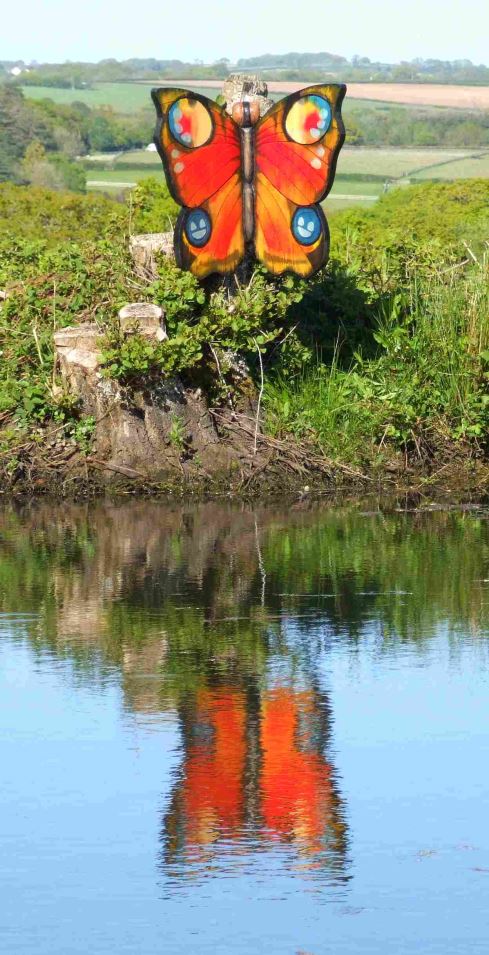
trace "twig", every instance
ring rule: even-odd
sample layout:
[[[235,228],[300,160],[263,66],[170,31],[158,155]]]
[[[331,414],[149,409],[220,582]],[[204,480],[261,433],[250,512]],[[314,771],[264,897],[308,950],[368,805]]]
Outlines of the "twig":
[[[258,428],[259,430],[260,416],[261,404],[264,388],[264,374],[262,357],[261,352],[256,339],[254,339],[258,352],[260,367],[260,389],[258,397],[257,410],[256,414],[255,429],[253,451],[253,455],[255,456],[257,452]]]
[[[281,440],[267,435],[254,433],[252,429],[245,425],[246,420],[253,421],[250,417],[243,414],[236,414],[232,422],[214,409],[211,409],[211,414],[222,422],[223,426],[230,430],[241,431],[251,438],[255,436],[265,447],[276,450],[284,464],[297,473],[303,474],[308,469],[314,469],[330,476],[335,469],[346,473],[365,482],[374,483],[374,479],[347,465],[327,458],[327,457],[312,450],[305,444],[298,445],[291,443],[291,440]]]
[[[219,360],[218,356],[212,344],[213,343],[209,343],[209,347],[211,351],[215,361],[219,378],[225,385],[224,377],[223,377]]]
[[[480,267],[480,263],[479,261],[465,240],[463,240],[463,244],[473,261]]]
[[[263,608],[265,605],[266,578],[267,578],[265,566],[263,560],[260,544],[258,527],[256,517],[254,518],[255,531],[255,539],[258,562],[262,585],[261,592],[261,604]]]
[[[121,474],[129,478],[140,477],[146,478],[145,474],[132,468],[124,466],[119,466],[98,460],[98,459],[91,457],[87,457],[86,462],[102,470],[110,470]]]
[[[40,363],[43,368],[44,365],[44,360],[41,351],[37,331],[36,325],[32,322],[32,331]]]

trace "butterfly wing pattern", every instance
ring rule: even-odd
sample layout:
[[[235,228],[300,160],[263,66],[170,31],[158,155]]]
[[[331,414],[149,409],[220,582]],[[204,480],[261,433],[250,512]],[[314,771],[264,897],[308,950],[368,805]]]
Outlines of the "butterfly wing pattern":
[[[177,203],[183,207],[177,220],[175,231],[175,253],[178,266],[192,272],[201,279],[213,272],[227,273],[233,271],[243,259],[245,248],[242,220],[242,199],[240,133],[239,128],[225,111],[206,98],[182,89],[161,89],[151,91],[158,117],[155,140],[164,168],[170,193]]]
[[[338,155],[345,138],[344,126],[341,117],[341,104],[347,88],[342,85],[311,86],[278,102],[262,119],[256,128],[255,163],[255,246],[257,256],[272,273],[279,274],[288,270],[303,276],[310,276],[326,262],[329,250],[329,232],[324,214],[319,204],[327,195],[333,183]]]
[[[329,231],[320,203],[327,195],[333,182],[337,159],[345,136],[340,107],[347,88],[342,85],[322,85],[308,87],[278,102],[261,119],[253,129],[241,129],[222,107],[204,97],[183,89],[160,89],[151,91],[158,117],[155,139],[172,196],[182,207],[175,229],[175,251],[177,263],[201,279],[213,272],[226,273],[234,271],[246,254],[252,251],[274,275],[289,270],[303,276],[310,276],[326,262],[329,249]],[[245,193],[247,200],[252,195],[252,211],[243,199]]]

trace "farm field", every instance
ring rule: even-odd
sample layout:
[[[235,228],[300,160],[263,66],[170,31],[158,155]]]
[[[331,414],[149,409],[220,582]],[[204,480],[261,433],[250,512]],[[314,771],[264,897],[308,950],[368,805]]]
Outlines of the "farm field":
[[[403,105],[419,105],[439,107],[482,110],[489,109],[489,87],[412,83],[349,83],[348,88],[348,95],[350,99],[368,100]],[[309,84],[308,82],[272,81],[267,85],[270,92],[283,95],[296,91]],[[200,82],[203,89],[218,89],[222,85],[220,80],[204,80]],[[165,85],[176,85],[176,81],[165,80]]]
[[[427,178],[438,178],[439,168],[449,168],[446,164],[461,163],[472,161],[471,157],[479,154],[484,155],[484,149],[476,150],[467,149],[463,150],[432,148],[417,149],[386,147],[373,148],[363,147],[351,147],[345,146],[341,152],[338,166],[340,174],[354,174],[383,176],[394,179],[416,175],[417,171],[426,167]],[[457,178],[458,172],[446,178]],[[468,172],[467,177],[476,174]]]
[[[339,209],[348,206],[369,206],[383,191],[385,182],[404,184],[410,181],[480,177],[489,179],[489,151],[448,150],[438,149],[418,149],[345,147],[341,153],[336,180],[327,202],[328,208]],[[161,162],[157,153],[139,149],[124,153],[102,154],[91,158],[87,171],[88,187],[90,191],[119,192],[124,189],[133,187],[137,182],[150,176],[163,176]],[[104,166],[111,162],[110,168],[100,168],[103,162]],[[368,181],[368,176],[377,177],[372,181]]]
[[[110,191],[133,187],[137,182],[150,177],[154,177],[163,176],[163,171],[160,162],[160,167],[144,169],[120,169],[114,168],[109,170],[91,171],[87,171],[87,185],[89,190],[101,191]]]
[[[150,177],[163,178],[163,173],[161,165],[146,169],[126,169],[120,170],[116,168],[109,170],[101,170],[97,173],[89,171],[88,175],[87,186],[90,191],[114,194],[134,187],[138,182]],[[335,183],[326,203],[332,209],[338,209],[353,205],[358,206],[367,206],[376,200],[382,191],[382,183],[350,180],[346,181],[338,179]]]
[[[489,87],[426,84],[378,83],[349,83],[348,88],[348,95],[350,99],[368,100],[413,106],[419,105],[436,107],[485,110],[489,108]],[[284,93],[300,89],[303,84],[284,83],[270,83],[270,91]]]
[[[338,171],[333,188],[325,203],[326,209],[331,212],[349,207],[370,207],[384,191],[384,182],[389,181],[391,186],[432,179],[466,179],[474,177],[489,178],[489,151],[476,153],[467,150],[441,149],[370,149],[356,146],[343,149],[338,166]],[[106,165],[112,158],[111,169],[100,168],[102,164],[93,156],[87,170],[87,185],[90,192],[105,192],[112,195],[134,187],[138,182],[151,176],[162,177],[163,173],[159,154],[140,149],[129,152],[110,155],[99,154],[98,158]],[[369,176],[378,177],[373,181],[363,178]]]
[[[90,107],[110,106],[118,112],[130,113],[146,107],[151,108],[150,89],[154,86],[181,86],[214,98],[223,86],[221,80],[191,81],[166,79],[161,81],[101,83],[92,89],[61,89],[37,86],[22,86],[25,96],[35,99],[49,98],[60,104],[69,104],[75,101],[86,103]],[[360,100],[367,105],[415,106],[420,105],[436,108],[489,109],[489,87],[438,86],[427,84],[348,84],[348,102]],[[273,98],[283,96],[302,87],[308,83],[270,82],[269,91]]]
[[[102,83],[92,89],[61,89],[36,86],[25,86],[21,88],[25,96],[34,99],[52,99],[56,104],[68,105],[74,102],[81,102],[92,108],[104,106],[110,106],[116,111],[122,113],[132,113],[146,107],[150,110],[154,109],[150,94],[150,89],[160,84],[156,81],[151,83]],[[215,95],[213,89],[205,89],[192,83],[178,83],[213,99]],[[166,82],[162,85],[171,85]]]
[[[448,180],[459,178],[489,178],[489,151],[481,152],[477,155],[472,154],[463,158],[455,159],[442,165],[439,165],[435,168],[429,168],[423,169],[417,172],[414,179],[425,181],[432,178]]]

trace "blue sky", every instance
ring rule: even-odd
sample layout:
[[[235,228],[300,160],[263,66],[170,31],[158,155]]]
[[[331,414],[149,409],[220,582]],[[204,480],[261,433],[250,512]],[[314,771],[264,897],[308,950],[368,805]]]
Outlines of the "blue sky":
[[[232,0],[141,0],[83,0],[78,5],[62,0],[19,0],[8,5],[3,13],[0,41],[0,59],[36,59],[41,61],[90,60],[151,56],[159,58],[202,59],[207,62],[224,55],[231,58],[273,52],[325,50],[347,56],[358,54],[390,62],[413,58],[468,59],[489,64],[489,2],[481,0],[338,0],[245,0],[241,7]]]

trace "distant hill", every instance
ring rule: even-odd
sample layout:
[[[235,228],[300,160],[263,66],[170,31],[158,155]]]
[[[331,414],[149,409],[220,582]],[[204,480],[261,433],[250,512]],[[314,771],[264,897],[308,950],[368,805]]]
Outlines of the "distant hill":
[[[489,66],[477,65],[466,59],[447,61],[432,59],[421,59],[393,64],[372,61],[367,57],[355,56],[350,59],[333,53],[324,52],[290,52],[282,54],[268,54],[240,59],[234,64],[225,56],[209,65],[201,61],[190,63],[177,59],[132,58],[123,61],[104,59],[96,63],[26,63],[18,60],[0,61],[0,81],[26,86],[27,85],[77,89],[90,88],[94,83],[162,79],[166,77],[185,79],[223,78],[232,71],[252,71],[266,74],[267,78],[280,80],[315,81],[330,75],[332,79],[350,82],[385,82],[489,85]]]

